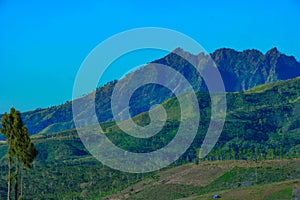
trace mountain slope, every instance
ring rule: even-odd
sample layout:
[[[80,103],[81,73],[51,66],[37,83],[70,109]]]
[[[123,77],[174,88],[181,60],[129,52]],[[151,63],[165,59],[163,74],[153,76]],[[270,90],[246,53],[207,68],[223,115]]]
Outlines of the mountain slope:
[[[245,92],[236,92],[227,94],[227,104],[228,102],[226,121],[221,135],[216,146],[208,156],[212,159],[222,158],[224,159],[231,158],[246,159],[249,155],[260,154],[264,156],[279,157],[280,154],[293,156],[299,154],[300,144],[300,137],[299,133],[300,127],[300,77],[294,79],[263,85]],[[110,130],[109,138],[124,149],[141,152],[152,150],[165,146],[174,136],[180,123],[177,113],[180,108],[176,98],[171,98],[162,104],[170,115],[162,131],[148,140],[143,140],[130,137],[122,131],[113,122],[105,130]],[[189,149],[182,158],[191,161],[197,157],[195,153],[201,146],[204,137],[210,120],[210,102],[208,93],[203,93],[199,92],[198,98],[200,109],[200,119],[198,133],[194,141]],[[149,113],[143,112],[132,119],[139,124],[147,119]],[[132,149],[131,144],[138,145]],[[269,151],[273,152],[272,155]]]
[[[212,58],[216,63],[221,73],[225,83],[227,91],[236,91],[247,90],[255,86],[266,83],[274,82],[280,80],[284,80],[294,78],[300,74],[300,64],[296,61],[294,57],[281,54],[275,46],[265,54],[263,54],[256,50],[246,50],[242,52],[237,52],[231,49],[220,49],[211,54]]]
[[[300,78],[258,86],[245,92],[227,93],[228,111],[224,129],[215,147],[198,166],[193,164],[181,165],[188,162],[198,162],[197,156],[205,134],[210,115],[210,102],[207,93],[200,91],[197,95],[201,109],[200,127],[197,135],[191,147],[171,166],[165,171],[146,174],[132,174],[120,172],[104,166],[89,154],[81,142],[75,129],[60,132],[37,134],[31,138],[39,152],[34,169],[26,173],[25,179],[26,189],[25,196],[30,199],[84,199],[91,198],[98,199],[124,189],[128,192],[121,195],[128,195],[133,199],[143,199],[152,198],[156,195],[170,194],[177,198],[181,198],[196,195],[202,198],[204,193],[222,192],[225,197],[226,190],[242,188],[248,191],[247,186],[256,187],[249,190],[254,192],[260,187],[255,184],[265,184],[299,179],[299,159],[291,160],[277,160],[283,158],[300,157],[300,111]],[[162,131],[156,135],[146,140],[132,137],[123,132],[112,122],[101,123],[107,137],[116,145],[123,149],[134,152],[149,152],[165,146],[175,136],[179,123],[177,110],[180,106],[174,97],[162,103],[168,114],[168,120]],[[5,197],[5,184],[7,169],[6,146],[4,142],[0,142],[0,183],[4,183],[0,190],[1,197]],[[144,112],[134,117],[134,121],[140,124],[147,123],[148,112]],[[139,192],[133,192],[137,190],[133,184],[141,180],[146,180],[140,184],[146,189],[140,187]],[[256,165],[260,165],[263,161],[269,159],[262,168],[258,167],[256,181]],[[232,160],[220,164],[209,162],[217,160]],[[288,183],[289,191],[296,184]],[[237,181],[241,176],[240,187]]]
[[[246,50],[242,52],[238,52],[232,49],[227,49],[223,48],[217,50],[211,54],[211,58],[215,61],[224,81],[226,91],[240,91],[248,89],[261,84],[268,83],[293,78],[300,76],[300,64],[296,61],[294,57],[281,54],[275,47],[264,54],[256,50]],[[72,102],[66,102],[65,104],[44,109],[39,109],[21,114],[23,119],[31,134],[35,134],[41,132],[52,132],[70,129],[75,127],[72,120]],[[207,56],[202,53],[197,55],[193,55],[178,48],[168,55],[153,62],[169,66],[184,75],[184,76],[193,87],[195,91],[206,91],[206,85],[194,68],[185,60],[174,53],[181,53],[190,58],[196,62],[207,59]],[[133,116],[148,110],[153,104],[159,104],[173,96],[172,92],[166,88],[158,85],[148,84],[138,89],[133,95],[130,102],[131,114]],[[99,122],[108,121],[112,119],[110,100],[113,89],[117,81],[113,81],[96,90],[96,110]],[[85,101],[90,95],[77,100],[82,102],[87,111],[92,109],[89,101]],[[87,116],[88,121],[88,112],[81,114]]]

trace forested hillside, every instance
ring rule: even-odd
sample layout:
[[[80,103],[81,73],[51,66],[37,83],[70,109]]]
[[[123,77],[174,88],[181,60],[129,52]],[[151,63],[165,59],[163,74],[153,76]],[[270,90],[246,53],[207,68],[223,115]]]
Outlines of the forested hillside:
[[[295,158],[300,156],[299,109],[300,78],[288,80],[259,86],[244,92],[227,93],[228,110],[224,129],[215,148],[202,161],[197,158],[207,127],[210,117],[210,99],[208,93],[203,92],[197,93],[201,114],[200,127],[193,143],[184,155],[169,168],[191,162],[195,163],[222,160],[244,160],[248,162],[253,162],[249,167],[233,168],[229,167],[230,171],[224,171],[224,177],[205,188],[200,187],[168,185],[170,191],[184,192],[177,197],[182,197],[205,192],[214,191],[213,188],[224,189],[289,180],[295,180],[299,178],[295,168],[289,168],[294,165],[280,164],[273,169],[266,166],[257,171],[258,175],[257,182],[255,179],[248,183],[245,177],[256,175],[255,167],[250,167],[256,163],[260,163],[266,160]],[[26,186],[25,198],[51,199],[66,198],[85,199],[89,197],[96,197],[105,196],[126,188],[140,180],[151,177],[155,181],[156,173],[140,174],[130,174],[117,171],[104,166],[87,152],[77,134],[75,128],[67,131],[60,132],[36,134],[32,139],[39,153],[32,170],[26,174],[25,186]],[[101,123],[102,128],[106,131],[106,136],[118,146],[133,152],[149,152],[164,146],[175,136],[180,121],[178,113],[179,105],[175,97],[162,103],[169,115],[166,124],[160,133],[148,139],[139,139],[131,137],[124,133],[112,122]],[[0,146],[0,159],[1,184],[0,193],[1,197],[5,197],[5,183],[7,168],[7,160],[5,154],[6,145],[2,142]],[[142,125],[149,123],[149,117],[147,111],[134,117],[135,122]],[[229,185],[221,185],[222,180],[231,177],[232,173],[243,178],[240,182],[241,186],[235,185],[235,180],[231,180]],[[148,193],[152,195],[151,190],[146,190]],[[266,175],[266,170],[270,172]],[[235,165],[231,162],[230,166]],[[284,171],[276,171],[281,169]]]

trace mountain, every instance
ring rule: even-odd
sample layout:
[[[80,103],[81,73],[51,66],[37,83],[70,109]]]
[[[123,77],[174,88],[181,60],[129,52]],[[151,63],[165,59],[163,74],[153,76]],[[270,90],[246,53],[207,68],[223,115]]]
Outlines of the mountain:
[[[280,53],[275,46],[264,54],[255,49],[239,52],[233,49],[225,48],[221,48],[210,54],[211,57],[216,64],[220,72],[225,85],[225,89],[227,92],[231,92],[247,90],[257,85],[295,78],[295,77],[300,76],[300,63],[292,56],[288,56]],[[182,73],[193,85],[196,90],[205,90],[204,82],[198,79],[198,74],[184,59],[173,53],[171,53],[165,57],[154,62],[166,65],[171,67]],[[182,54],[186,57],[192,58],[197,63],[204,59],[205,55],[201,52],[197,55],[193,55],[179,48],[178,48],[173,51],[178,54]]]
[[[298,63],[294,57],[281,54],[275,46],[265,54],[263,54],[259,51],[255,50],[246,50],[242,52],[238,52],[232,49],[220,49],[211,54],[212,58],[216,63],[225,83],[226,91],[236,91],[247,90],[255,86],[266,83],[275,82],[279,80],[284,80],[294,78],[300,75],[300,63]]]
[[[188,150],[172,165],[164,169],[152,173],[140,174],[126,173],[111,169],[103,165],[90,155],[83,145],[75,129],[60,132],[36,134],[31,138],[39,152],[32,170],[26,171],[25,182],[26,187],[25,194],[26,199],[101,199],[126,199],[122,196],[131,199],[172,199],[190,197],[202,199],[211,199],[215,192],[225,199],[240,198],[244,196],[249,199],[260,199],[264,195],[265,199],[291,199],[292,190],[300,186],[299,160],[300,154],[300,77],[294,79],[281,81],[257,86],[247,91],[227,93],[228,110],[224,128],[217,144],[214,148],[204,159],[199,161],[197,156],[207,130],[210,116],[210,101],[207,92],[197,92],[200,109],[200,127],[194,141]],[[134,152],[148,152],[161,148],[172,140],[178,127],[178,102],[176,98],[171,98],[161,103],[169,114],[166,124],[158,134],[148,139],[134,138],[121,131],[113,121],[101,123],[107,137],[116,145],[123,149]],[[6,147],[5,142],[0,142],[0,198],[5,199],[7,166]],[[147,123],[148,112],[144,112],[137,115],[132,119],[139,124]]]
[[[231,92],[246,90],[261,84],[275,82],[279,80],[284,80],[294,78],[300,75],[300,64],[294,57],[285,55],[280,53],[275,46],[265,54],[257,50],[247,50],[240,52],[226,48],[219,49],[209,55],[215,62],[223,79],[226,91]],[[23,119],[31,134],[54,132],[74,128],[72,112],[72,102],[69,101],[64,104],[44,109],[39,109],[23,113],[22,114]],[[182,54],[186,57],[190,58],[193,62],[198,63],[208,60],[208,56],[201,52],[196,56],[179,48],[162,58],[151,62],[167,65],[179,72],[189,81],[195,91],[207,91],[205,83],[196,70],[191,65],[191,64],[176,54]],[[173,96],[172,92],[166,88],[159,85],[149,84],[139,88],[133,95],[130,100],[131,114],[133,116],[148,110],[152,105],[159,104]],[[95,93],[96,111],[99,122],[109,121],[113,118],[111,108],[110,99],[115,85],[118,81],[112,81],[101,87],[96,89]],[[85,101],[92,95],[87,95],[76,101],[82,101],[82,106],[86,108],[86,112],[80,115],[86,115],[88,121],[88,111],[95,108],[91,108],[90,101]],[[123,79],[130,79],[132,75],[128,75]],[[176,83],[175,77],[169,81]]]

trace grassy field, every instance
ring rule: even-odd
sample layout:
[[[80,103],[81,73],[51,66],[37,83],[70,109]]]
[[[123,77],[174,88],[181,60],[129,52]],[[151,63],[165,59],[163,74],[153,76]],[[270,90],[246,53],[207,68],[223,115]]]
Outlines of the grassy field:
[[[161,199],[159,200],[182,199],[186,200],[193,199],[212,199],[213,194],[219,194],[224,199],[247,199],[251,200],[262,199],[291,199],[294,188],[300,187],[300,159],[294,159],[292,160],[270,160],[257,163],[252,161],[226,161],[202,162],[198,165],[194,164],[187,164],[180,166],[163,170],[156,173],[152,176],[141,181],[115,194],[108,196],[102,199]]]
[[[251,186],[235,189],[224,190],[217,192],[213,192],[197,196],[190,197],[186,198],[182,198],[181,200],[207,200],[212,199],[213,195],[217,194],[222,198],[220,199],[229,200],[237,200],[241,199],[246,200],[262,200],[260,199],[269,200],[288,200],[292,199],[293,195],[293,189],[299,187],[300,185],[300,179],[295,180],[278,182],[267,184]]]

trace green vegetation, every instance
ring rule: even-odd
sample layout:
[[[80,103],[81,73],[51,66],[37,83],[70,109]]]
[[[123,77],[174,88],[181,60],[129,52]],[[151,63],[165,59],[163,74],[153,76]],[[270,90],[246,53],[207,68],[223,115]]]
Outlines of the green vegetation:
[[[24,168],[32,168],[32,163],[38,153],[30,139],[28,132],[22,121],[20,112],[16,110],[12,107],[9,114],[5,113],[2,119],[2,125],[1,132],[5,136],[8,146],[7,154],[8,160],[8,178],[7,199],[10,200],[11,198],[11,191],[14,191],[14,200],[23,200],[23,189],[24,187],[23,182],[23,178]],[[12,184],[14,181],[14,188],[12,188]],[[21,187],[19,192],[19,183]],[[15,169],[14,173],[11,172]]]
[[[300,140],[299,129],[300,123],[299,119],[300,115],[299,108],[300,78],[290,80],[258,87],[264,92],[259,92],[255,89],[245,92],[227,93],[227,98],[228,108],[225,125],[222,133],[216,146],[205,159],[208,160],[226,160],[224,159],[254,160],[258,162],[265,159],[278,159],[288,157],[295,157],[299,156],[299,148]],[[113,122],[101,124],[110,140],[122,148],[130,151],[139,152],[147,152],[155,150],[164,146],[170,142],[177,132],[178,127],[180,123],[180,108],[177,99],[174,97],[164,102],[163,105],[167,111],[168,117],[166,124],[159,134],[147,139],[132,138],[118,128]],[[196,161],[197,157],[196,153],[200,148],[210,120],[210,99],[208,93],[198,93],[198,98],[200,110],[200,116],[199,129],[195,139],[188,151],[181,157],[178,163]],[[144,112],[132,118],[137,124],[146,125],[142,122],[147,123],[148,113]],[[197,123],[193,121],[193,116],[190,116],[190,124]]]
[[[84,199],[102,195],[100,196],[105,196],[122,189],[135,182],[142,179],[142,176],[147,176],[147,174],[143,175],[130,174],[117,171],[104,166],[90,155],[88,153],[79,139],[75,130],[74,130],[50,134],[43,134],[34,136],[32,140],[39,152],[32,169],[24,178],[24,182],[26,189],[24,192],[24,196],[28,199]],[[0,163],[0,177],[4,177],[4,175],[7,171],[7,158],[3,157]],[[8,147],[3,143],[0,147],[1,152]],[[6,197],[4,190],[0,190],[0,197]]]
[[[206,161],[202,162],[198,165],[194,164],[188,164],[157,172],[154,177],[150,177],[127,188],[116,194],[109,196],[109,198],[124,199],[160,199],[164,200],[179,199],[211,199],[214,194],[219,194],[224,199],[250,199],[254,200],[263,199],[291,199],[293,188],[300,186],[300,178],[298,165],[300,164],[300,160],[277,160],[260,162],[258,175],[253,169],[258,165],[253,161],[249,162],[245,161]],[[259,180],[263,180],[263,183],[259,181],[255,182],[256,175]],[[237,184],[240,178],[240,185]]]
[[[104,166],[87,152],[80,140],[75,129],[65,131],[49,133],[42,133],[32,136],[32,141],[39,152],[32,170],[24,176],[24,183],[25,187],[24,196],[29,199],[97,199],[111,195],[112,197],[120,195],[125,198],[134,199],[170,199],[192,197],[203,199],[210,198],[216,191],[225,199],[238,199],[238,196],[229,198],[238,191],[246,195],[257,191],[259,195],[269,198],[285,197],[298,184],[299,174],[300,139],[299,132],[300,128],[299,113],[300,80],[299,78],[266,85],[244,92],[227,93],[228,110],[224,129],[215,148],[200,163],[197,157],[210,120],[210,99],[208,94],[204,92],[197,94],[200,110],[200,123],[192,120],[193,116],[190,116],[190,123],[199,123],[199,129],[195,139],[190,148],[171,166],[161,171],[145,174],[131,174],[117,171]],[[148,139],[133,138],[120,130],[113,121],[105,122],[100,124],[108,138],[121,148],[136,152],[149,152],[165,146],[175,135],[180,123],[179,104],[175,97],[165,101],[163,105],[167,111],[168,119],[163,129],[156,135]],[[5,181],[9,161],[5,155],[8,148],[7,143],[0,142],[0,197],[7,198]],[[134,117],[134,121],[141,125],[146,125],[149,121],[148,111]],[[268,193],[271,187],[277,188]],[[55,125],[52,130],[56,130]],[[90,127],[92,131],[94,127]]]

